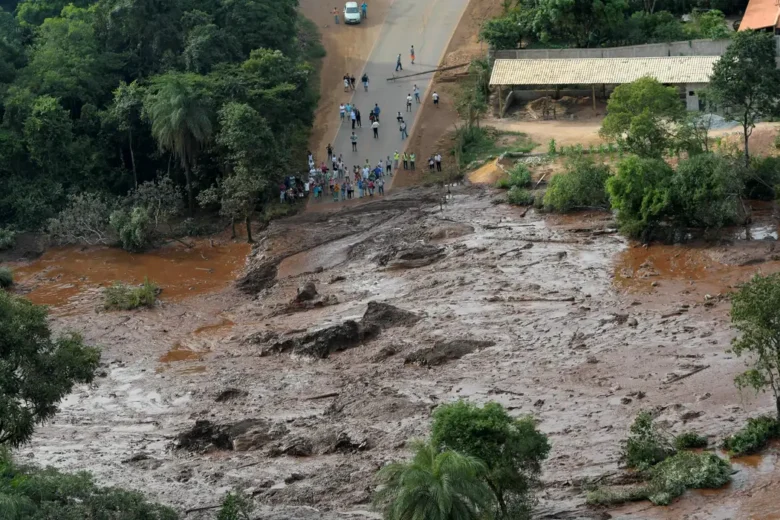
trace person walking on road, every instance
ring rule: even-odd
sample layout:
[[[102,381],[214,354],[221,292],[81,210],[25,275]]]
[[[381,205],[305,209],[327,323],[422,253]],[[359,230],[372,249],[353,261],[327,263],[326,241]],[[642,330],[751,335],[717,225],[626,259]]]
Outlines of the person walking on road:
[[[350,75],[349,79],[352,92],[356,90],[356,79],[354,75]]]
[[[333,149],[331,144],[329,143],[327,146],[326,150],[327,152],[328,160],[331,160],[333,156]]]
[[[373,113],[377,122],[379,122],[380,110],[378,104],[375,104],[375,106],[373,110]]]
[[[434,101],[434,105],[438,108],[439,102],[439,96],[437,92],[435,90],[432,95],[433,101]]]
[[[389,154],[386,158],[385,165],[385,170],[387,173],[387,175],[392,177],[392,163],[390,159],[390,158]]]
[[[352,128],[354,130],[356,126],[357,115],[355,109],[354,109],[350,112],[350,116]]]
[[[401,59],[401,54],[399,53],[397,57],[397,61],[395,70],[396,72],[400,70],[403,71],[403,69]]]
[[[358,140],[357,136],[354,131],[353,131],[350,137],[350,138],[352,145],[352,150],[353,152],[357,152],[357,140]]]
[[[340,104],[339,109],[340,118],[342,122],[345,120],[346,110],[346,108],[344,104],[342,104],[344,103]]]
[[[379,123],[378,121],[374,121],[372,124],[373,136],[375,139],[378,139]]]
[[[410,54],[411,60],[411,64],[414,65],[415,61],[415,50],[413,44],[411,47]]]
[[[399,128],[401,135],[401,137],[402,141],[406,139],[408,137],[407,128],[405,121],[404,122],[402,118]]]
[[[413,172],[415,169],[415,157],[416,157],[414,153],[411,153],[410,156],[410,168]]]
[[[408,112],[412,112],[412,98],[411,94],[408,94],[406,98],[406,111]]]
[[[421,103],[420,94],[420,90],[416,84],[415,84],[413,88],[414,97],[416,101],[417,105]]]
[[[343,82],[344,84],[344,92],[348,92],[350,89],[350,81],[348,76],[344,76]]]
[[[399,125],[403,120],[403,117],[400,111],[399,110],[397,114],[397,118],[396,118]]]
[[[434,158],[436,165],[437,171],[440,172],[442,171],[442,158],[441,154],[437,152]]]
[[[339,12],[337,7],[334,7],[332,13],[334,17],[335,21],[335,24],[339,24],[340,23],[339,18]]]
[[[361,128],[362,128],[361,118],[361,114],[359,110],[355,108],[354,112],[356,116],[356,122],[358,127]]]
[[[369,78],[365,72],[362,76],[361,80],[363,84],[364,88],[364,89],[367,93],[368,90]]]
[[[404,152],[403,155],[403,169],[408,171],[409,157],[408,153]]]
[[[367,19],[367,8],[368,6],[366,2],[365,1],[361,4],[361,8],[362,18]]]

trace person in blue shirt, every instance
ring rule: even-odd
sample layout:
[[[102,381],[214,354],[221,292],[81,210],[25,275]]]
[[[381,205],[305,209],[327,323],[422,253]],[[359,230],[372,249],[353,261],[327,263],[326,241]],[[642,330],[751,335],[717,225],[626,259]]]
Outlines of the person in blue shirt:
[[[379,121],[380,109],[378,106],[378,104],[375,104],[375,106],[373,110],[373,113],[375,117],[376,121]]]
[[[361,5],[362,17],[367,19],[367,3],[364,1]]]

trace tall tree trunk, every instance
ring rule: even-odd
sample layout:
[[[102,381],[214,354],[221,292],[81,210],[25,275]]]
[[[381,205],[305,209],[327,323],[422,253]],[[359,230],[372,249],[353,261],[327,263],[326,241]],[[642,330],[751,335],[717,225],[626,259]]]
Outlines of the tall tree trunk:
[[[185,162],[185,174],[188,196],[188,205],[190,217],[194,214],[194,198],[192,182],[191,177],[191,168],[189,162]]]
[[[252,233],[251,228],[251,218],[248,214],[245,219],[245,223],[247,234],[247,243],[253,243]]]
[[[745,166],[748,167],[750,166],[749,159],[749,136],[748,125],[746,122],[743,126],[744,146],[744,150]]]
[[[128,132],[129,147],[131,159],[132,168],[134,179],[135,187],[138,188],[138,181],[136,165],[134,154],[132,135],[132,131],[131,128]]]

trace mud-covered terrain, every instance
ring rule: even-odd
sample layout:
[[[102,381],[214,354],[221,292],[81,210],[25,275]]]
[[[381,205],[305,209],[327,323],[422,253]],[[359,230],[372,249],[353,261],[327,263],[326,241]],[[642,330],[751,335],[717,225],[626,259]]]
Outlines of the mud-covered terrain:
[[[708,248],[631,246],[616,234],[609,214],[548,218],[497,202],[494,189],[457,185],[441,210],[439,190],[398,190],[383,200],[352,206],[335,213],[309,213],[273,223],[258,239],[246,269],[235,285],[214,293],[166,301],[153,311],[107,313],[93,310],[100,303],[97,289],[79,292],[77,311],[54,318],[56,328],[82,330],[88,341],[103,347],[103,366],[94,386],[78,388],[63,404],[55,421],[40,429],[22,454],[32,461],[71,470],[91,470],[102,482],[136,488],[197,518],[207,518],[226,491],[238,487],[256,498],[259,518],[369,518],[372,475],[385,462],[405,456],[405,441],[427,435],[431,410],[439,404],[461,398],[476,402],[499,401],[514,414],[534,414],[552,444],[539,503],[541,518],[603,518],[603,512],[585,507],[583,486],[589,479],[616,473],[619,443],[638,410],[652,407],[672,433],[694,428],[715,441],[738,428],[748,416],[772,409],[769,397],[739,396],[731,381],[744,364],[726,352],[731,336],[723,294],[757,270],[780,271],[773,242],[736,240]],[[688,494],[676,504],[696,504],[692,510],[650,509],[644,503],[614,515],[635,518],[714,518],[727,504],[732,518],[750,518],[745,490],[776,478],[774,455],[758,464],[741,464],[734,485],[705,499]]]

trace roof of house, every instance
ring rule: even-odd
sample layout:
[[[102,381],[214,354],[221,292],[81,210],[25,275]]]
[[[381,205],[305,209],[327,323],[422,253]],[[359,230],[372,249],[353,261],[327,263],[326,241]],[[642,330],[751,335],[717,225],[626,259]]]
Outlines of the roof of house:
[[[490,85],[573,85],[596,84],[619,84],[628,83],[646,76],[652,77],[662,83],[674,84],[689,83],[708,83],[714,64],[720,56],[675,56],[668,57],[616,58],[529,59],[496,59],[494,65],[490,81]]]
[[[763,29],[771,27],[777,27],[780,10],[777,0],[750,0],[739,26],[739,31],[750,29]]]

